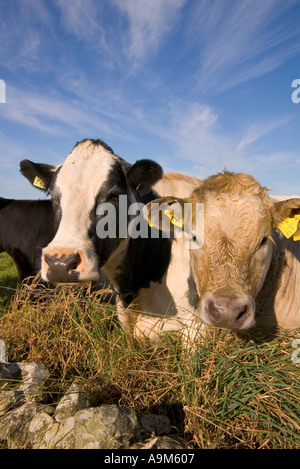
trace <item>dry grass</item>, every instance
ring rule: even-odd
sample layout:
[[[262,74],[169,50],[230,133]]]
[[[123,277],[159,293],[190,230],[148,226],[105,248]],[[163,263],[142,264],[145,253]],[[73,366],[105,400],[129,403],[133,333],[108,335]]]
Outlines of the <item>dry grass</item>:
[[[273,336],[239,337],[228,331],[211,330],[207,338],[189,350],[170,336],[162,344],[154,344],[144,340],[135,340],[123,331],[114,314],[114,307],[101,303],[102,292],[94,293],[80,289],[66,288],[54,290],[35,289],[31,286],[23,286],[17,292],[8,309],[0,320],[0,336],[8,344],[10,360],[30,360],[44,363],[52,372],[48,395],[44,399],[56,401],[73,379],[80,381],[88,393],[93,405],[104,403],[115,403],[143,411],[147,410],[168,415],[174,425],[174,430],[186,439],[191,448],[300,448],[299,432],[300,428],[299,409],[300,396],[299,381],[300,365],[294,364],[291,359],[293,350],[291,344],[297,333],[280,332]],[[32,295],[42,290],[43,296]]]

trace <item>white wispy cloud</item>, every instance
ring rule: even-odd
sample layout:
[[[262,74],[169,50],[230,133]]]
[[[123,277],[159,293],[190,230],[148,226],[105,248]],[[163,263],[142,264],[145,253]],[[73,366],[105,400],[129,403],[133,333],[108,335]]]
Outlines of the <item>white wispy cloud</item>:
[[[36,92],[32,92],[9,86],[7,88],[7,102],[5,107],[1,108],[1,113],[5,118],[15,122],[20,123],[48,134],[53,134],[64,135],[66,128],[74,128],[78,131],[83,131],[85,126],[95,127],[96,124],[91,115],[83,110],[79,104],[71,103],[67,102],[66,98],[62,99],[56,94],[50,93],[47,95],[43,95]],[[99,120],[97,123],[100,124]]]
[[[93,0],[72,0],[72,2],[67,2],[63,0],[53,0],[60,12],[61,16],[61,27],[74,35],[79,39],[87,42],[94,48],[103,48],[105,53],[110,53],[105,42],[105,38],[106,34],[105,29],[105,23],[103,20],[103,12],[105,8],[105,3]]]
[[[231,109],[225,109],[215,100],[214,106],[209,104],[211,96],[275,70],[300,52],[299,26],[290,13],[299,0],[115,0],[51,0],[11,0],[0,4],[0,55],[2,66],[11,72],[12,83],[7,82],[7,103],[0,108],[0,116],[3,120],[26,126],[32,133],[54,138],[74,135],[74,142],[84,137],[97,136],[109,142],[111,138],[149,145],[162,145],[175,159],[190,162],[185,166],[199,169],[199,175],[209,175],[224,168],[257,172],[288,165],[292,168],[299,163],[299,157],[288,151],[272,151],[264,143],[273,132],[283,130],[290,116],[261,116],[260,108],[250,122],[242,109],[235,133],[225,130],[222,126],[224,110],[232,118]],[[1,149],[3,156],[10,147],[2,145]],[[23,68],[26,72],[26,79],[22,77]],[[16,147],[16,158],[21,155]],[[188,71],[178,68],[187,67]]]
[[[187,0],[125,0],[105,0],[101,3],[96,0],[76,0],[69,2],[62,0],[54,0],[62,16],[62,23],[63,27],[81,40],[86,41],[90,47],[102,55],[107,66],[117,66],[127,73],[129,69],[133,67],[137,68],[154,53],[158,51],[164,40],[173,29],[180,18],[180,10]],[[111,23],[107,22],[108,8],[114,18]]]
[[[136,62],[142,61],[150,54],[157,51],[166,37],[174,28],[180,17],[180,11],[187,0],[138,0],[128,0],[124,2],[123,0],[113,0],[113,2],[127,18],[128,22],[128,31],[126,39],[123,43],[127,50],[130,59]]]
[[[288,0],[284,2],[280,0],[243,0],[243,2],[232,0],[225,2],[221,2],[217,0],[203,0],[196,5],[192,15],[188,30],[189,43],[195,50],[198,55],[199,67],[197,74],[200,88],[205,89],[217,86],[220,91],[272,71],[300,51],[300,37],[298,23],[287,25],[284,19],[284,15],[286,11],[296,5],[295,0]]]
[[[109,96],[106,101],[102,100],[100,95],[96,100],[91,90],[91,94],[85,94],[86,86],[86,82],[80,82],[78,92],[78,97],[73,99],[66,97],[63,93],[58,91],[48,90],[47,94],[29,88],[25,89],[10,86],[7,86],[7,100],[6,104],[0,107],[0,116],[15,123],[21,124],[45,134],[55,136],[62,136],[77,135],[77,139],[92,137],[111,138],[113,134],[124,140],[135,140],[130,131],[130,123],[132,123],[132,118],[126,109],[129,103],[122,103],[122,106],[117,107],[114,103],[109,104]],[[125,124],[126,116],[129,123]],[[74,91],[76,87],[74,84]]]
[[[283,127],[291,121],[290,117],[283,117],[275,120],[271,119],[266,122],[256,122],[248,125],[240,141],[237,146],[237,151],[241,152],[261,138],[266,135],[275,130]]]
[[[232,171],[240,171],[262,175],[281,167],[292,168],[298,167],[300,163],[300,156],[290,151],[273,151],[264,145],[264,139],[270,137],[274,132],[283,131],[290,122],[289,117],[270,118],[258,123],[248,122],[234,133],[226,132],[220,123],[222,117],[218,111],[210,106],[197,103],[177,100],[169,105],[169,109],[162,112],[157,111],[150,117],[144,116],[144,125],[151,132],[170,142],[175,160],[180,159],[189,162],[190,173],[195,167],[200,177],[205,177],[220,171],[225,168]],[[169,169],[172,169],[169,162]]]
[[[174,37],[175,32],[180,31],[181,41],[177,45],[179,54],[189,56],[190,64],[202,92],[209,90],[224,90],[274,70],[300,52],[300,34],[297,20],[293,24],[285,22],[285,13],[297,4],[298,0],[228,0],[138,0],[74,0],[70,2],[63,0],[53,0],[58,15],[49,6],[49,2],[44,0],[13,0],[0,7],[0,42],[4,65],[12,69],[19,67],[47,67],[47,39],[52,38],[57,48],[61,37],[56,37],[58,29],[68,32],[97,53],[97,59],[107,68],[117,68],[125,75],[143,70],[143,64],[158,56]],[[168,66],[174,67],[177,61],[172,59]],[[61,60],[59,67],[64,66]]]
[[[20,68],[33,71],[39,68],[44,61],[42,60],[43,56],[43,46],[52,34],[51,30],[52,16],[43,0],[38,2],[31,0],[12,0],[11,2],[0,2],[0,55],[2,66],[7,69],[15,71]]]

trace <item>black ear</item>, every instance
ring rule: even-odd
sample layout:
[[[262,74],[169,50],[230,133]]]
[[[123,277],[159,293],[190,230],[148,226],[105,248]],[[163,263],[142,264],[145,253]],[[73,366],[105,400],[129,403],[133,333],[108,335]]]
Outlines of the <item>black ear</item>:
[[[31,184],[39,189],[47,192],[50,185],[52,179],[55,173],[56,167],[47,164],[39,163],[34,163],[28,160],[24,160],[20,162],[20,170],[23,176],[25,176],[31,183]]]
[[[159,180],[163,177],[163,171],[160,165],[153,161],[144,159],[146,160],[140,160],[131,166],[126,176],[127,182],[130,188],[134,191],[138,191],[144,194],[150,191],[151,187]]]

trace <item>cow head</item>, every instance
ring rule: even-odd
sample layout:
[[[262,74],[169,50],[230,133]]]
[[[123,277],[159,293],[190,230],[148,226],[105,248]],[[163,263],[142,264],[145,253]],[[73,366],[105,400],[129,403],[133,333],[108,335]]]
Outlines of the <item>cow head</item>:
[[[73,283],[90,281],[99,279],[99,270],[108,261],[119,246],[118,225],[114,237],[99,238],[96,231],[97,223],[103,215],[96,209],[100,204],[109,203],[114,207],[117,225],[119,217],[119,196],[130,194],[131,199],[148,192],[153,184],[162,177],[162,168],[154,162],[149,160],[141,160],[132,165],[115,155],[110,147],[99,140],[84,140],[77,143],[62,165],[55,167],[43,164],[38,164],[25,160],[20,163],[21,172],[35,186],[51,195],[55,214],[57,229],[56,235],[49,245],[43,249],[42,258],[42,279],[57,283]]]
[[[255,300],[262,287],[271,263],[274,242],[272,234],[284,220],[300,214],[300,198],[276,202],[269,197],[266,188],[260,186],[253,177],[245,174],[236,174],[225,172],[209,178],[193,192],[190,198],[185,200],[171,197],[155,200],[147,205],[147,215],[152,224],[161,229],[164,217],[170,217],[175,231],[184,229],[189,237],[193,237],[195,242],[186,254],[190,256],[191,266],[198,293],[200,297],[199,318],[208,325],[236,329],[248,329],[255,324]],[[202,226],[196,226],[195,219],[198,204],[202,205],[204,209]],[[155,207],[167,207],[158,218],[152,211]],[[191,206],[192,217],[188,217],[183,209],[184,205]],[[300,234],[300,227],[293,235]]]

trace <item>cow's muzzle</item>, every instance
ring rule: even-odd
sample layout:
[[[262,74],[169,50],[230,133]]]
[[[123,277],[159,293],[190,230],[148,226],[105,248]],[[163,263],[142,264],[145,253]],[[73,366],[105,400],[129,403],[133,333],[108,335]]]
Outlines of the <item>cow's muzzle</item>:
[[[221,328],[236,329],[248,329],[255,325],[255,306],[253,300],[248,296],[241,298],[237,298],[234,296],[220,296],[210,293],[203,296],[201,308],[200,317],[206,324]]]
[[[46,280],[53,283],[77,283],[92,280],[97,280],[99,275],[97,272],[92,269],[88,268],[88,262],[86,254],[82,251],[78,250],[77,251],[55,250],[43,252],[42,263],[42,277]]]

